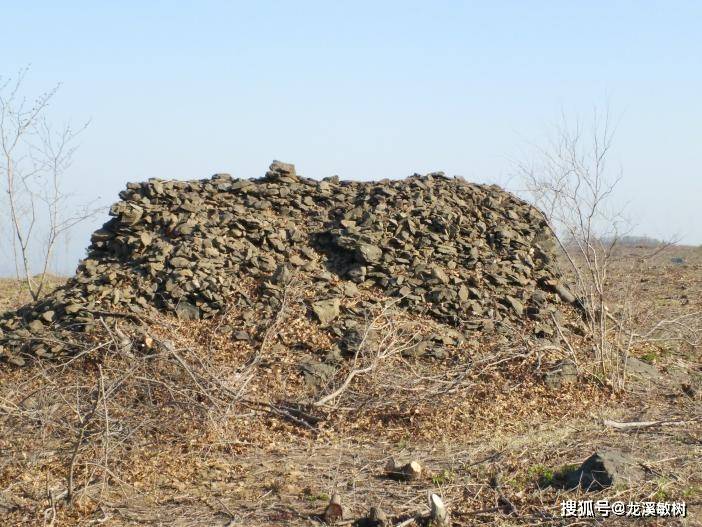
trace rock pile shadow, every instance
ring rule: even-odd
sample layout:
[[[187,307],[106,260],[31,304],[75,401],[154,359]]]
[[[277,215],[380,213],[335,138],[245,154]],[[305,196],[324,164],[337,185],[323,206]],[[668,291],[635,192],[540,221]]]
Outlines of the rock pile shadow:
[[[540,211],[498,187],[474,184],[439,173],[373,182],[341,181],[335,176],[319,181],[298,176],[293,165],[275,161],[262,179],[235,179],[224,173],[199,181],[167,181],[154,179],[141,183],[129,183],[109,212],[112,218],[91,236],[91,244],[74,277],[44,300],[5,314],[0,321],[0,357],[20,364],[29,353],[47,357],[64,352],[70,334],[89,330],[100,317],[123,313],[141,316],[153,308],[188,319],[211,318],[230,306],[238,306],[243,322],[252,326],[273,316],[280,307],[285,285],[294,275],[309,295],[309,315],[341,339],[356,327],[364,305],[375,300],[363,300],[352,308],[345,307],[343,299],[371,292],[375,298],[397,299],[399,307],[410,313],[430,317],[446,326],[445,339],[464,339],[476,330],[492,331],[505,324],[533,321],[534,333],[551,336],[550,320],[566,292],[555,265],[555,241]],[[248,280],[255,284],[256,295],[242,286]],[[47,333],[66,338],[46,338]]]

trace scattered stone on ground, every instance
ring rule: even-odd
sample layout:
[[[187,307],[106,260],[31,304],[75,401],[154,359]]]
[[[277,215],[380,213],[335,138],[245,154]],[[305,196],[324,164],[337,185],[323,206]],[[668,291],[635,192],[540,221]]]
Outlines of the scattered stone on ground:
[[[332,365],[320,362],[306,361],[300,362],[300,368],[303,375],[305,384],[311,388],[317,388],[325,386],[338,370]]]
[[[626,357],[625,367],[628,375],[637,377],[641,380],[652,381],[661,380],[662,376],[656,367],[632,356]]]
[[[567,384],[572,384],[578,382],[577,368],[575,364],[572,360],[566,360],[559,362],[556,366],[556,368],[546,373],[544,379],[545,384],[551,388],[559,388]]]
[[[596,452],[583,462],[581,466],[567,475],[565,480],[568,488],[575,488],[579,486],[585,490],[600,490],[607,487],[629,487],[644,480],[644,471],[636,461],[628,454],[618,449],[612,448],[604,448]]]

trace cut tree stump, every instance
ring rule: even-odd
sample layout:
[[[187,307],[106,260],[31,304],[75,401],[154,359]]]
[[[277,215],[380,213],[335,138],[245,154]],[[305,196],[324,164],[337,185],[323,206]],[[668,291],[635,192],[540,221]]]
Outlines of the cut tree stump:
[[[390,525],[388,516],[379,506],[374,506],[370,508],[366,524],[370,527],[387,527]]]
[[[387,464],[386,469],[388,476],[393,479],[405,481],[413,481],[419,479],[422,474],[422,466],[418,461],[413,460],[403,465],[398,465],[392,457]]]
[[[447,527],[449,524],[449,517],[445,506],[441,498],[435,494],[431,494],[430,499],[430,519],[434,527]]]
[[[341,501],[340,497],[338,493],[334,493],[331,498],[329,504],[326,508],[322,516],[324,522],[329,525],[335,524],[343,519],[343,510],[341,506]]]

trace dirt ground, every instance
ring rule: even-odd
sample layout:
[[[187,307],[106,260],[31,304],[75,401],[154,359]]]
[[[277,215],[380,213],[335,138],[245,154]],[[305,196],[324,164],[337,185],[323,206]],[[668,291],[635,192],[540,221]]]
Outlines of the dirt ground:
[[[22,369],[0,364],[0,525],[156,525],[189,526],[323,525],[322,514],[333,492],[341,496],[345,525],[361,525],[371,506],[381,506],[395,525],[428,513],[428,495],[441,495],[451,514],[452,525],[587,525],[604,519],[561,518],[561,503],[566,500],[686,502],[687,518],[609,519],[606,523],[635,522],[645,525],[702,525],[702,353],[701,346],[663,336],[631,351],[648,366],[632,373],[625,391],[618,393],[588,377],[556,387],[545,382],[545,372],[561,358],[555,349],[536,349],[513,334],[508,343],[478,340],[433,361],[405,360],[395,366],[415,375],[405,384],[391,369],[356,378],[347,397],[315,414],[318,421],[310,421],[296,408],[265,405],[260,401],[301,400],[309,394],[287,351],[276,349],[275,361],[243,344],[231,345],[221,339],[217,330],[226,319],[206,324],[153,321],[152,336],[158,341],[172,339],[178,350],[193,349],[192,356],[171,352],[178,362],[192,365],[179,377],[172,362],[155,356],[137,367],[134,354],[112,357],[95,350],[59,365],[40,363]],[[630,320],[644,332],[660,318],[698,324],[702,313],[702,248],[673,247],[644,262],[641,250],[631,249],[614,270],[611,310],[624,309],[626,299],[637,299]],[[559,489],[558,476],[603,447],[617,447],[635,459],[645,476],[634,484],[592,492]],[[323,345],[324,334],[311,333],[294,311],[270,336],[276,346],[299,332],[312,348]],[[386,466],[391,457],[398,461],[418,460],[425,469],[420,478],[404,483],[387,476]],[[224,378],[239,379],[243,395],[229,400],[231,389],[220,386],[199,390],[214,368]],[[0,311],[28,300],[12,281],[0,282]],[[623,423],[651,421],[649,426],[617,429],[604,421]],[[116,347],[122,341],[117,328],[109,328]],[[386,386],[400,386],[400,395],[391,395]],[[72,486],[71,504],[64,498]],[[211,363],[197,363],[204,354]]]

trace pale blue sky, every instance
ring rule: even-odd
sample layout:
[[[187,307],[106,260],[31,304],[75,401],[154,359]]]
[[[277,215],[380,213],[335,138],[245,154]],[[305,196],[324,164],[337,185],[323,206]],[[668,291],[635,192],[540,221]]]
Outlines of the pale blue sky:
[[[335,174],[351,180],[401,176],[440,169],[476,181],[505,182],[526,140],[537,140],[560,113],[585,113],[606,102],[620,119],[614,160],[623,166],[622,198],[627,200],[639,234],[666,237],[678,235],[687,243],[702,244],[702,149],[699,144],[702,119],[702,4],[695,2],[565,2],[561,1],[425,2],[304,1],[22,2],[1,0],[0,74],[10,75],[23,65],[32,64],[26,87],[32,93],[61,81],[63,85],[50,111],[54,119],[91,120],[67,185],[87,198],[97,195],[112,203],[127,181],[161,178],[201,178],[220,171],[243,177],[260,177],[274,158],[295,163],[302,174],[317,178]],[[72,269],[96,223],[74,233],[75,242],[60,262]]]

